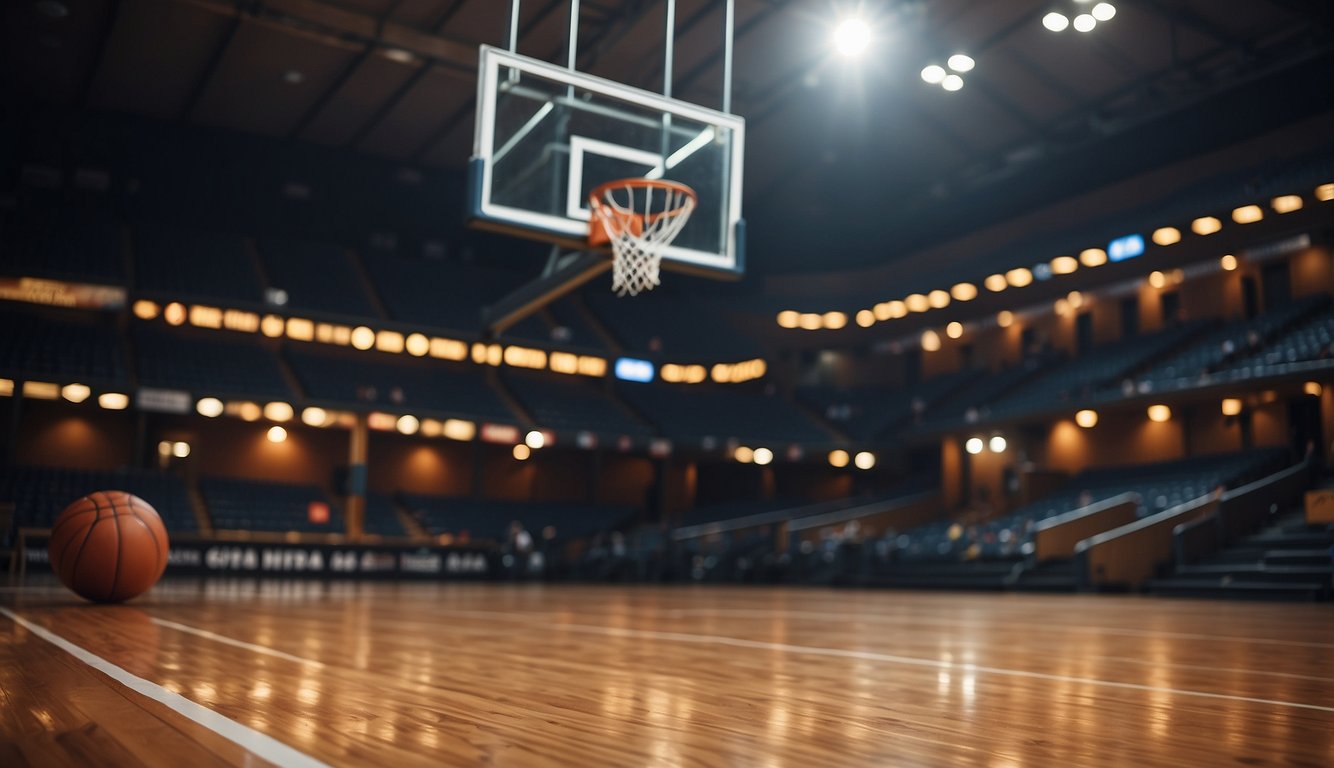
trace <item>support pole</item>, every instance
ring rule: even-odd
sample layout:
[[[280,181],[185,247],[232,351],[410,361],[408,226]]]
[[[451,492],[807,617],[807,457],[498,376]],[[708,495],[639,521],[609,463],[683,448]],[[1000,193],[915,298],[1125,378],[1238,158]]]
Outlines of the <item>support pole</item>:
[[[569,20],[569,33],[567,45],[567,68],[573,72],[576,68],[576,64],[579,20],[580,4],[580,0],[571,0],[571,6]]]
[[[358,414],[350,432],[349,445],[349,463],[347,479],[346,516],[348,535],[354,539],[361,538],[365,528],[364,520],[365,516],[368,473],[368,417],[364,414]]]
[[[508,40],[508,50],[512,53],[517,53],[518,34],[520,15],[520,4],[521,0],[512,0],[510,12]]]
[[[666,0],[665,42],[663,94],[669,99],[672,95],[675,14],[676,6],[675,0]]]
[[[722,111],[731,114],[732,81],[734,24],[735,18],[735,0],[726,0],[725,11],[725,31],[724,42]]]

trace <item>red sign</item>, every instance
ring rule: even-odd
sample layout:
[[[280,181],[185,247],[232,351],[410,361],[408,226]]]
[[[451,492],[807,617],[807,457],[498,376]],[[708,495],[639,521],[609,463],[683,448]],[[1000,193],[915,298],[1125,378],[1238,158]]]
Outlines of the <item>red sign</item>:
[[[330,519],[330,511],[328,503],[317,501],[313,501],[308,503],[308,519],[311,524],[327,524]]]

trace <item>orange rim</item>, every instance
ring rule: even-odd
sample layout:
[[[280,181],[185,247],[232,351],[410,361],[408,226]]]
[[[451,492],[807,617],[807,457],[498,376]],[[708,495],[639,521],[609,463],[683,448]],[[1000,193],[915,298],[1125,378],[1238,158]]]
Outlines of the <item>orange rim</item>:
[[[601,246],[611,242],[604,223],[596,212],[605,206],[603,200],[608,190],[625,188],[636,189],[652,188],[683,194],[698,206],[698,197],[695,191],[685,184],[668,180],[640,178],[636,177],[609,181],[591,190],[589,197],[590,209],[596,214],[590,218],[590,230],[588,240],[591,246]],[[648,217],[644,214],[616,212],[617,217],[622,219],[628,229],[635,232],[639,231]],[[653,215],[649,223],[663,217],[670,217],[680,214],[684,209],[684,205],[679,207]]]

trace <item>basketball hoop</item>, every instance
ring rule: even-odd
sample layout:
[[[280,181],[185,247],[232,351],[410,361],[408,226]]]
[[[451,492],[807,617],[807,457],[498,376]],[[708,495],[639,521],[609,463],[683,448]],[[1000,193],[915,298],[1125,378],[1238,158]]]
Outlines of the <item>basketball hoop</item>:
[[[594,247],[610,244],[613,252],[613,290],[619,295],[634,295],[658,286],[662,254],[682,230],[698,202],[697,194],[689,187],[678,182],[643,178],[630,178],[608,182],[592,190],[589,201],[591,210],[589,244]]]

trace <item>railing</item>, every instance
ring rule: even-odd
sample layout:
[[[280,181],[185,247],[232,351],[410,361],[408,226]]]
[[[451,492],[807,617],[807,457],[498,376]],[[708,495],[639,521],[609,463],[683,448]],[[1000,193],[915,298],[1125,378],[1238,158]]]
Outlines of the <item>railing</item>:
[[[1034,555],[1036,562],[1073,557],[1078,542],[1095,535],[1134,522],[1141,503],[1141,497],[1135,493],[1125,493],[1044,520],[1037,524],[1034,536],[1035,551]]]
[[[810,515],[790,520],[786,526],[790,543],[794,543],[803,531],[815,531],[828,526],[843,524],[856,520],[862,527],[862,535],[867,538],[880,535],[890,528],[904,530],[924,524],[937,518],[940,513],[939,494],[933,490],[820,514]]]
[[[1179,525],[1173,530],[1173,553],[1176,564],[1191,564],[1200,560],[1259,527],[1267,515],[1279,508],[1296,500],[1310,484],[1313,463],[1305,461],[1286,469],[1224,493],[1221,498],[1216,512],[1204,518]]]
[[[1075,573],[1081,589],[1109,589],[1124,588],[1137,589],[1156,574],[1163,565],[1171,561],[1173,554],[1173,531],[1180,524],[1194,521],[1211,514],[1216,510],[1220,498],[1211,494],[1204,496],[1142,519],[1084,539],[1075,545],[1076,568]]]

